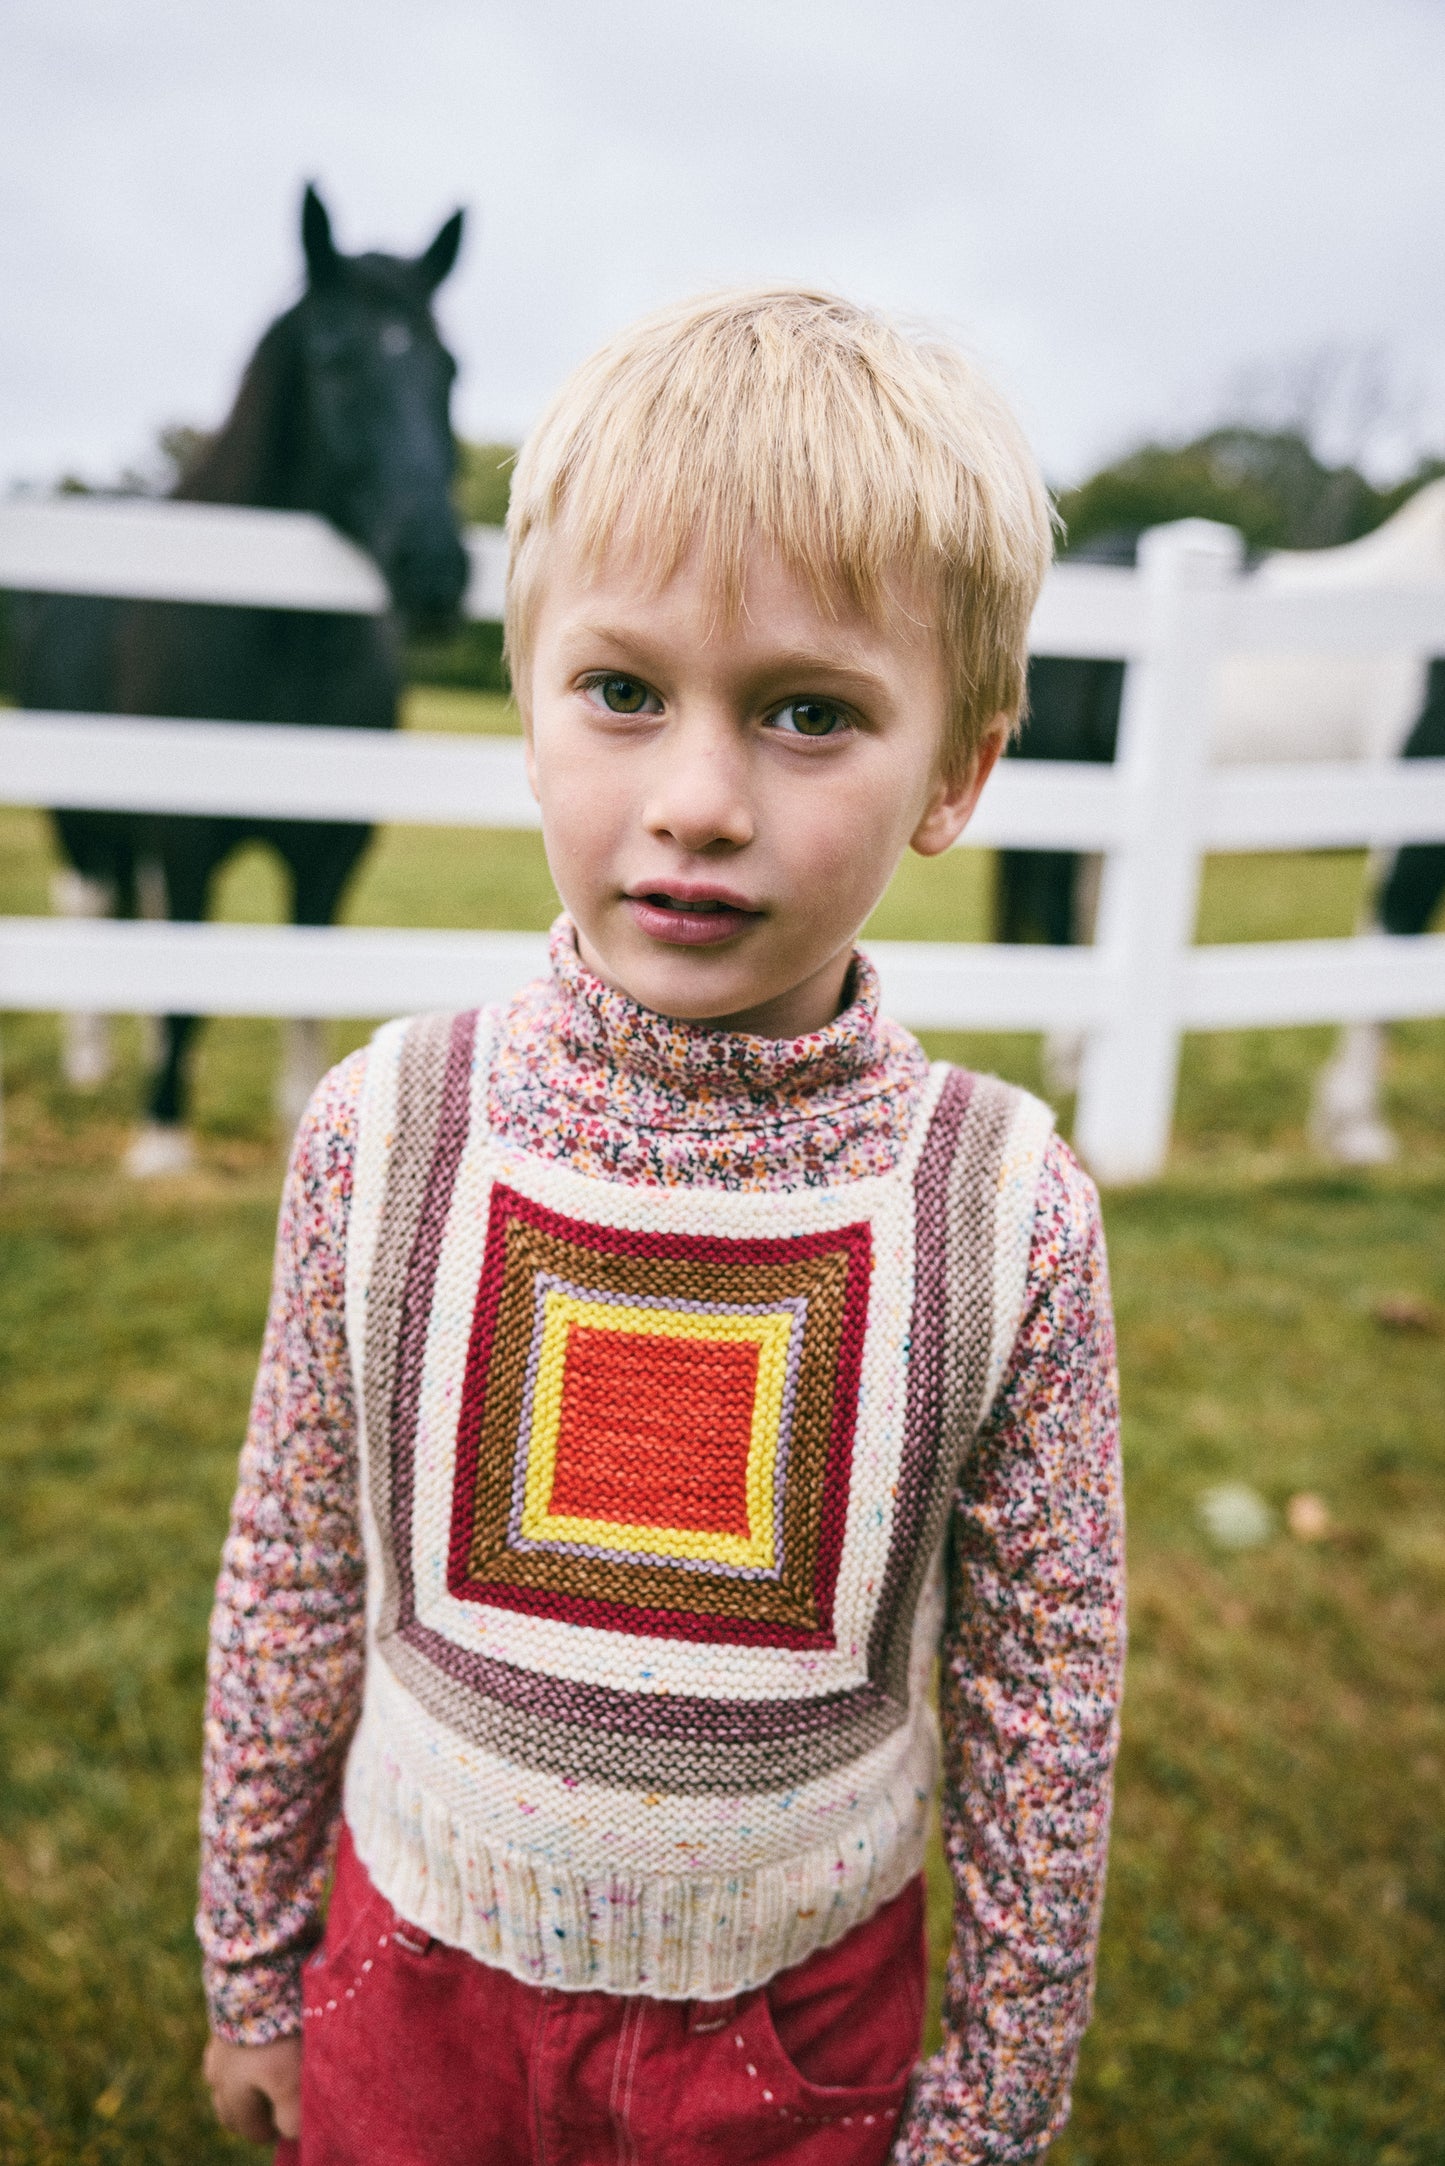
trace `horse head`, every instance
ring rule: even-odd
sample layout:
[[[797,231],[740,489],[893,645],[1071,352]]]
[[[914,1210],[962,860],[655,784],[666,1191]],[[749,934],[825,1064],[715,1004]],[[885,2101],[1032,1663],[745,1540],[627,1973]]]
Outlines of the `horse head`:
[[[457,366],[438,334],[432,311],[432,296],[455,265],[465,214],[457,210],[414,260],[375,252],[347,257],[335,246],[329,216],[314,188],[307,186],[302,211],[302,238],[308,274],[307,293],[290,315],[292,436],[296,465],[290,500],[327,517],[377,561],[399,611],[417,622],[437,624],[454,616],[465,590],[469,567],[450,496],[456,458],[449,402]]]

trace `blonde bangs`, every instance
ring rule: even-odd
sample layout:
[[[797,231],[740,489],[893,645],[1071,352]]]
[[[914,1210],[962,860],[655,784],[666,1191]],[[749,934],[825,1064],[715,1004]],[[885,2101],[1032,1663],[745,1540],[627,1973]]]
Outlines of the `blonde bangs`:
[[[522,684],[548,539],[565,520],[569,543],[592,568],[624,548],[660,586],[697,550],[724,613],[740,608],[749,554],[761,540],[807,583],[825,610],[844,598],[874,617],[896,608],[901,581],[940,638],[956,690],[944,756],[950,769],[968,762],[995,716],[1017,717],[1023,698],[1027,627],[1051,550],[1050,507],[1037,468],[1011,413],[964,356],[941,341],[910,335],[880,316],[822,292],[766,288],[714,296],[661,311],[611,340],[570,378],[518,459],[510,507],[507,648],[515,682]]]

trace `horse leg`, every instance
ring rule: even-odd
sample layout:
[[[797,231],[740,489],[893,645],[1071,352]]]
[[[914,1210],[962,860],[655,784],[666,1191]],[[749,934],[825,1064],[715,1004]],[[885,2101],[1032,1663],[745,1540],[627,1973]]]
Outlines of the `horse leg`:
[[[317,1085],[331,1064],[327,1026],[321,1018],[285,1018],[281,1025],[282,1051],[275,1092],[276,1113],[288,1138],[293,1135]]]
[[[67,1085],[78,1090],[95,1090],[109,1077],[112,1061],[109,1018],[102,1014],[72,1010],[62,1016],[62,1071]],[[113,916],[117,899],[113,883],[68,868],[53,873],[51,884],[52,907],[56,915],[75,920],[93,920]]]
[[[134,859],[134,823],[125,815],[57,810],[51,814],[56,837],[66,863],[51,879],[52,907],[57,915],[75,920],[133,915]],[[62,1071],[71,1087],[92,1090],[105,1080],[111,1068],[110,1024],[107,1015],[73,1011],[62,1019]]]
[[[135,1179],[186,1172],[195,1164],[194,1142],[185,1125],[189,1093],[189,1058],[200,1018],[193,1015],[169,1015],[159,1020],[160,1057],[152,1076],[144,1124],[127,1151],[124,1169]],[[216,859],[199,841],[191,848],[171,847],[162,861],[147,861],[137,874],[138,906],[150,916],[159,902],[166,906],[158,913],[178,922],[199,922],[204,916],[207,891]]]
[[[322,926],[333,923],[348,881],[370,841],[371,829],[340,825],[321,829],[310,827],[285,833],[277,838],[293,878],[293,917],[298,925]],[[292,1137],[318,1083],[331,1065],[328,1024],[319,1018],[287,1018],[282,1023],[282,1053],[275,1094],[276,1113],[287,1137]]]
[[[1310,1135],[1319,1147],[1347,1163],[1382,1163],[1395,1155],[1397,1145],[1379,1110],[1379,1091],[1386,1042],[1383,1028],[1375,1023],[1349,1026],[1340,1034],[1336,1052],[1318,1080],[1310,1117]],[[1376,911],[1368,922],[1395,936],[1416,936],[1426,931],[1445,890],[1445,843],[1406,846],[1396,852],[1383,877],[1375,879]],[[1436,658],[1430,665],[1425,704],[1400,752],[1403,759],[1445,757],[1445,661]]]
[[[1308,1129],[1315,1146],[1345,1164],[1385,1164],[1397,1154],[1397,1141],[1382,1117],[1379,1099],[1386,1043],[1383,1025],[1355,1024],[1342,1029],[1334,1055],[1317,1080]],[[1382,930],[1401,937],[1424,934],[1445,891],[1445,844],[1407,846],[1398,851],[1378,887],[1377,922]]]
[[[1094,939],[1104,859],[1101,853],[1081,853],[1071,857],[1068,903],[1068,945],[1091,945]],[[1046,1088],[1052,1097],[1063,1097],[1078,1091],[1088,1033],[1081,1028],[1052,1029],[1044,1035],[1041,1059]]]
[[[1335,1053],[1317,1078],[1308,1124],[1309,1141],[1325,1156],[1347,1165],[1385,1164],[1397,1154],[1397,1141],[1380,1114],[1380,1092],[1385,1050],[1385,1032],[1377,1022],[1348,1024],[1340,1031]]]
[[[1021,944],[1028,936],[1033,853],[1005,849],[996,852],[992,936],[995,942],[1003,944]]]
[[[1042,928],[1049,945],[1068,946],[1084,943],[1092,936],[1092,917],[1086,929],[1081,929],[1081,898],[1091,860],[1070,852],[1043,852],[1037,854],[1040,915]],[[1085,1032],[1073,1027],[1052,1029],[1043,1034],[1041,1061],[1046,1090],[1053,1099],[1069,1096],[1078,1090],[1085,1049]]]
[[[1445,890],[1445,844],[1410,845],[1399,850],[1380,894],[1380,920],[1385,932],[1415,936],[1426,931]]]
[[[1346,1024],[1338,1034],[1334,1052],[1316,1079],[1307,1125],[1307,1136],[1315,1149],[1335,1162],[1350,1165],[1384,1164],[1395,1157],[1398,1143],[1382,1117],[1380,1100],[1386,1041],[1383,1026],[1374,1022]],[[1366,932],[1379,929],[1376,909],[1366,904],[1356,930]],[[1378,896],[1380,858],[1375,854],[1370,863],[1370,882]]]
[[[164,866],[156,856],[148,856],[136,860],[133,877],[133,913],[140,920],[162,922],[168,919],[168,893]],[[159,1069],[165,1057],[165,1044],[161,1019],[152,1013],[140,1017],[143,1065],[152,1074]]]

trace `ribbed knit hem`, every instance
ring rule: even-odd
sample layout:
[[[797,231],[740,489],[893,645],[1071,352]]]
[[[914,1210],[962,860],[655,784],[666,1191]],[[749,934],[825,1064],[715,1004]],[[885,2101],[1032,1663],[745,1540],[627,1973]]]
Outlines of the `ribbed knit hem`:
[[[589,1874],[554,1860],[496,1845],[477,1829],[460,1825],[443,1803],[410,1780],[390,1757],[367,1751],[360,1737],[347,1773],[345,1811],[357,1852],[374,1884],[400,1915],[421,1929],[530,1984],[566,1990],[641,1993],[661,1999],[722,1999],[754,1988],[844,1935],[898,1892],[923,1867],[929,1787],[915,1783],[848,1821],[843,1842],[775,1865],[719,1876]]]

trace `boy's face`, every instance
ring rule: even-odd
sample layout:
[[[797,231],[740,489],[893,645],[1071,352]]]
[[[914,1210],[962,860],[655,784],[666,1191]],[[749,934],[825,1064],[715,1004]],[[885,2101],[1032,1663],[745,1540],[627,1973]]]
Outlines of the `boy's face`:
[[[660,590],[623,554],[588,576],[560,533],[553,541],[536,613],[527,682],[528,761],[553,878],[576,925],[582,961],[652,1011],[780,1038],[823,1027],[838,1013],[854,940],[908,845],[929,856],[949,847],[964,826],[1002,743],[998,733],[968,776],[948,784],[937,773],[949,695],[939,644],[903,591],[882,625],[840,600],[831,614],[771,552],[758,547],[748,567],[743,608],[729,620],[692,558]]]

